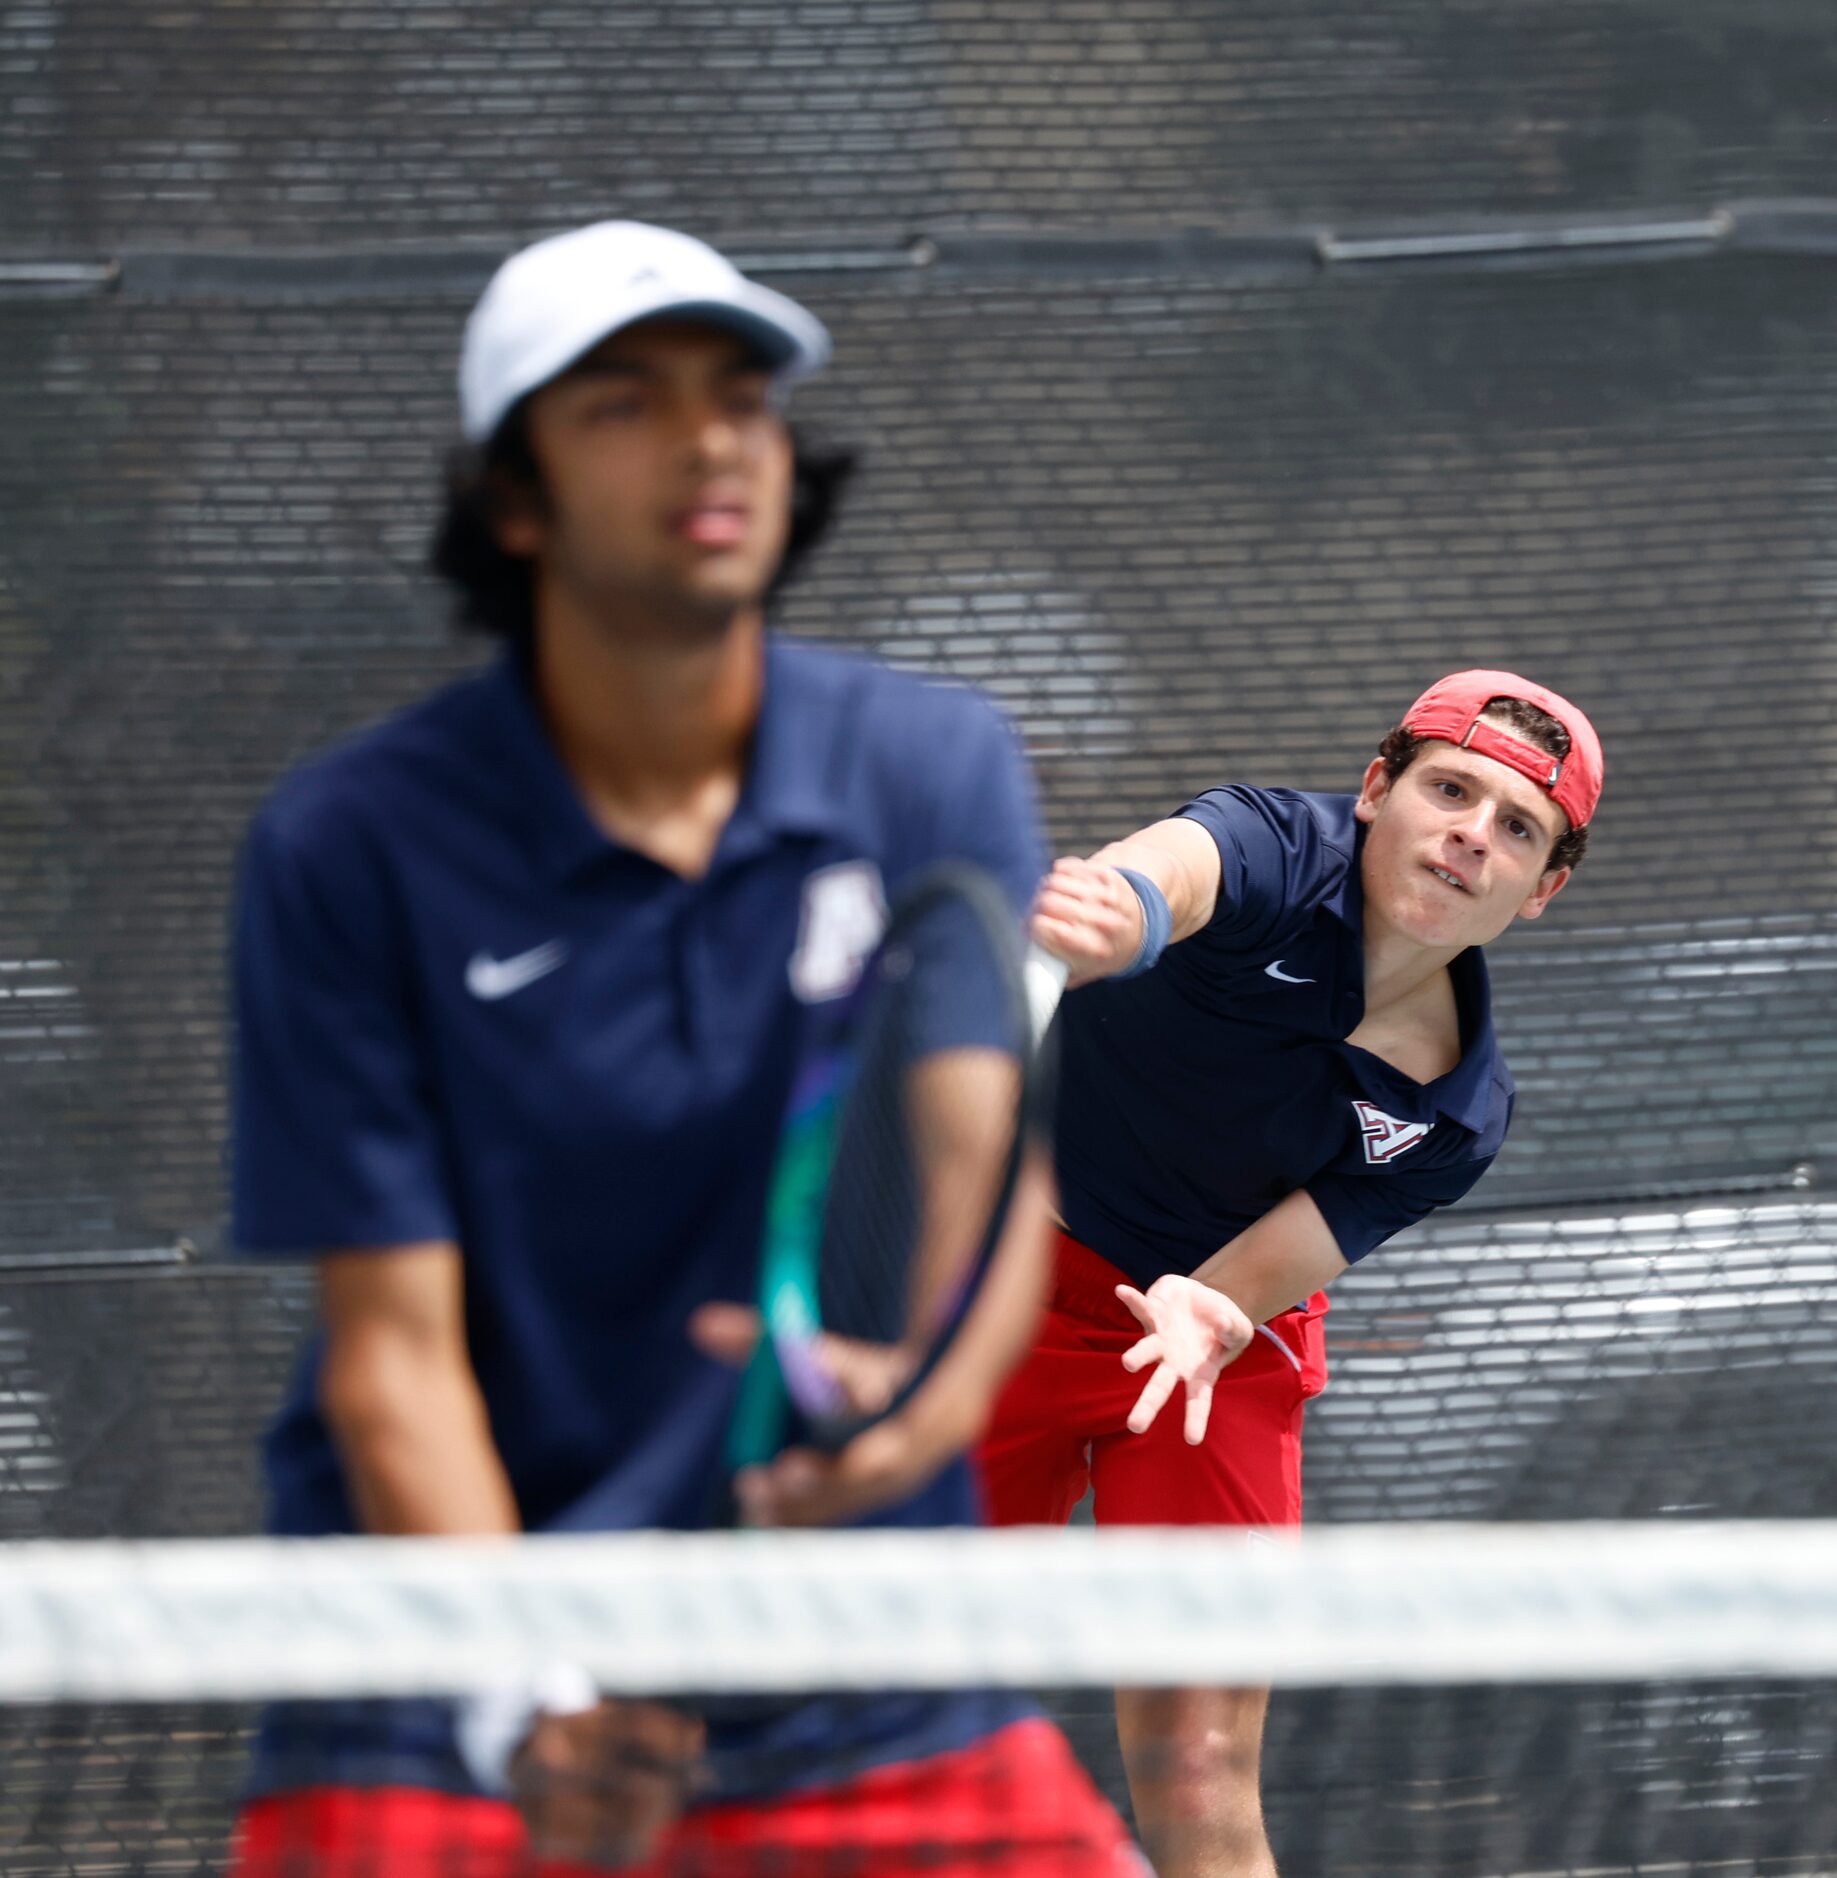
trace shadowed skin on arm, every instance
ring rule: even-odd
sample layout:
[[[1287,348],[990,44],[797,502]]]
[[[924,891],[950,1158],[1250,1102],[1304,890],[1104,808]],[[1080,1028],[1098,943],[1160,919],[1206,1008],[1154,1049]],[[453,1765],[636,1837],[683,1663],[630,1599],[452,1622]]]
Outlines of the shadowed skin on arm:
[[[389,1535],[510,1535],[522,1525],[466,1346],[462,1254],[450,1241],[330,1253],[318,1260],[320,1306],[326,1337],[318,1400],[336,1445],[359,1525],[367,1532]],[[646,1854],[677,1813],[703,1744],[701,1723],[661,1704],[604,1701],[578,1715],[538,1715],[511,1765],[512,1792],[539,1856],[625,1864]]]
[[[921,1191],[918,1240],[913,1253],[908,1306],[908,1334],[922,1352],[930,1345],[970,1274],[969,1264],[980,1247],[1012,1155],[1021,1088],[1021,1067],[1012,1054],[997,1048],[962,1047],[934,1052],[911,1067],[904,1096]]]
[[[509,1534],[522,1525],[470,1360],[465,1335],[461,1254],[452,1242],[430,1242],[382,1250],[340,1251],[319,1260],[319,1295],[327,1342],[319,1380],[319,1405],[336,1444],[359,1524],[372,1534]]]

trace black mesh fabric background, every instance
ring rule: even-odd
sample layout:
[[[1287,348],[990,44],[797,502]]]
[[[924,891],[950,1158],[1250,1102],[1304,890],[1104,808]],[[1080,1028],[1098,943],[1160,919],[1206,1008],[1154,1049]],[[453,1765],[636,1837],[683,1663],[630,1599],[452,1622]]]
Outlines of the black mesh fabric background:
[[[463,237],[494,245],[617,209],[735,239],[763,231],[858,236],[933,226],[1216,227],[1398,215],[1644,207],[1746,196],[1820,196],[1829,186],[1837,32],[1819,0],[1356,0],[1136,0],[1114,8],[1072,0],[653,0],[610,8],[575,0],[504,6],[484,0],[202,0],[153,8],[113,0],[11,0],[0,12],[4,82],[28,102],[0,127],[0,166],[18,181],[0,211],[7,246],[394,244]]]
[[[1837,661],[1829,630],[1837,270],[1800,258],[1727,257],[1656,267],[1234,287],[1176,277],[990,279],[984,269],[791,282],[834,320],[842,359],[800,404],[807,421],[864,451],[857,498],[782,623],[988,684],[1027,729],[1060,843],[1088,847],[1228,779],[1351,788],[1381,733],[1429,678],[1464,662],[1527,668],[1590,707],[1609,749],[1610,786],[1587,862],[1546,919],[1497,945],[1502,1033],[1523,1092],[1513,1136],[1476,1204],[1781,1182],[1831,1153]],[[7,655],[0,992],[11,992],[0,1238],[31,1247],[214,1238],[221,1207],[223,922],[237,840],[252,806],[285,761],[411,697],[470,657],[420,571],[462,301],[295,304],[253,296],[0,303],[9,514],[0,615]]]
[[[1336,1380],[1310,1422],[1310,1511],[1319,1518],[1832,1513],[1837,1234],[1816,1193],[1837,1155],[1837,650],[1837,270],[1828,197],[1837,149],[1837,16],[1810,0],[1377,0],[1377,4],[835,0],[823,5],[129,4],[0,0],[0,1267],[67,1258],[63,1272],[0,1279],[0,1537],[225,1534],[258,1522],[254,1441],[311,1307],[305,1276],[222,1268],[223,927],[240,829],[287,762],[477,659],[421,571],[464,311],[509,246],[602,214],[670,221],[723,243],[832,323],[839,355],[798,411],[865,459],[842,529],[786,603],[783,626],[987,684],[1021,720],[1059,843],[1088,847],[1227,779],[1351,788],[1380,733],[1427,679],[1464,662],[1518,665],[1589,707],[1607,742],[1611,781],[1588,862],[1546,919],[1496,947],[1499,1027],[1521,1089],[1512,1140],[1471,1202],[1353,1273],[1331,1321]],[[1829,1689],[1656,1689],[1295,1696],[1278,1703],[1269,1762],[1272,1825],[1295,1870],[1345,1873],[1819,1870],[1832,1845]],[[209,1870],[238,1765],[238,1716],[6,1717],[0,1865],[17,1872]],[[1382,266],[1321,264],[1315,235],[1598,227],[1602,217],[1697,238]],[[184,1240],[202,1268],[103,1278],[75,1261]],[[1077,1700],[1080,1741],[1114,1780],[1100,1702]]]
[[[250,808],[286,760],[412,696],[466,659],[421,568],[465,307],[506,246],[594,214],[643,214],[752,250],[834,324],[839,361],[800,409],[866,457],[852,511],[783,623],[990,684],[1022,718],[1062,843],[1089,845],[1224,779],[1350,787],[1377,736],[1426,679],[1459,662],[1515,663],[1578,697],[1604,730],[1613,779],[1589,864],[1546,922],[1499,947],[1503,1029],[1525,1096],[1486,1205],[1783,1182],[1831,1149],[1833,689],[1830,594],[1835,272],[1823,256],[1732,252],[1644,265],[1622,250],[1559,269],[1319,269],[1294,258],[1311,229],[1551,225],[1606,213],[1664,224],[1747,200],[1815,197],[1837,152],[1837,25],[1811,5],[1325,5],[1301,7],[981,5],[378,7],[0,7],[0,264],[119,262],[112,294],[0,280],[0,806],[0,989],[7,1012],[0,1248],[215,1241],[221,1206],[221,931],[235,845]],[[1285,238],[1281,266],[1220,268],[1192,234]]]

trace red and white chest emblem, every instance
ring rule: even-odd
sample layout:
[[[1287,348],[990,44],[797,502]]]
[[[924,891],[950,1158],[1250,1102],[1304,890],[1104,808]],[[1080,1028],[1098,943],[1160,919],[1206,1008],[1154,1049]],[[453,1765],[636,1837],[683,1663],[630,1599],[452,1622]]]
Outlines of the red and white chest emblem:
[[[1365,1159],[1372,1164],[1388,1163],[1407,1151],[1430,1132],[1433,1123],[1407,1122],[1391,1116],[1367,1101],[1355,1099],[1352,1104],[1360,1125]]]

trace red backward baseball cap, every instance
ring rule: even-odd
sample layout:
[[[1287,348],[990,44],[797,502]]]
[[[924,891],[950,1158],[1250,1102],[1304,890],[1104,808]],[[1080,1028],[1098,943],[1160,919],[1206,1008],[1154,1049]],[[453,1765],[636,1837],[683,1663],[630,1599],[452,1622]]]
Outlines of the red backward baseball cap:
[[[1562,696],[1508,671],[1476,669],[1445,676],[1421,695],[1403,716],[1403,727],[1419,737],[1445,740],[1507,765],[1542,787],[1565,813],[1572,828],[1582,828],[1592,819],[1603,787],[1604,759],[1600,741],[1586,715]],[[1521,699],[1545,712],[1565,727],[1572,746],[1562,759],[1481,718],[1495,698]]]

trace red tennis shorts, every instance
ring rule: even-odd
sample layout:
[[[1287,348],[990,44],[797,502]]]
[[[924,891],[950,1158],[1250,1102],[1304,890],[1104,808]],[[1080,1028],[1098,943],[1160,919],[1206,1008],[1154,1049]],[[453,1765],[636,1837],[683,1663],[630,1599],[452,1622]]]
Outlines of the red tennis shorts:
[[[1116,1814],[1096,1791],[1056,1727],[1038,1717],[1017,1722],[964,1749],[874,1769],[841,1786],[694,1811],[671,1829],[656,1856],[623,1878],[759,1878],[760,1873],[905,1878],[1139,1878],[1147,1870]],[[320,1787],[253,1801],[241,1815],[227,1878],[607,1878],[603,1869],[533,1859],[519,1813],[506,1802],[407,1788]]]
[[[1114,1290],[1128,1276],[1063,1231],[1057,1237],[1052,1293],[1033,1347],[1006,1384],[978,1457],[989,1519],[996,1525],[1064,1523],[1089,1487],[1098,1524],[1287,1526],[1301,1519],[1301,1441],[1304,1404],[1325,1386],[1324,1293],[1271,1320],[1217,1380],[1205,1441],[1193,1448],[1182,1439],[1183,1397],[1178,1392],[1141,1436],[1128,1432],[1126,1418],[1150,1373],[1125,1371],[1119,1358],[1143,1333]]]

